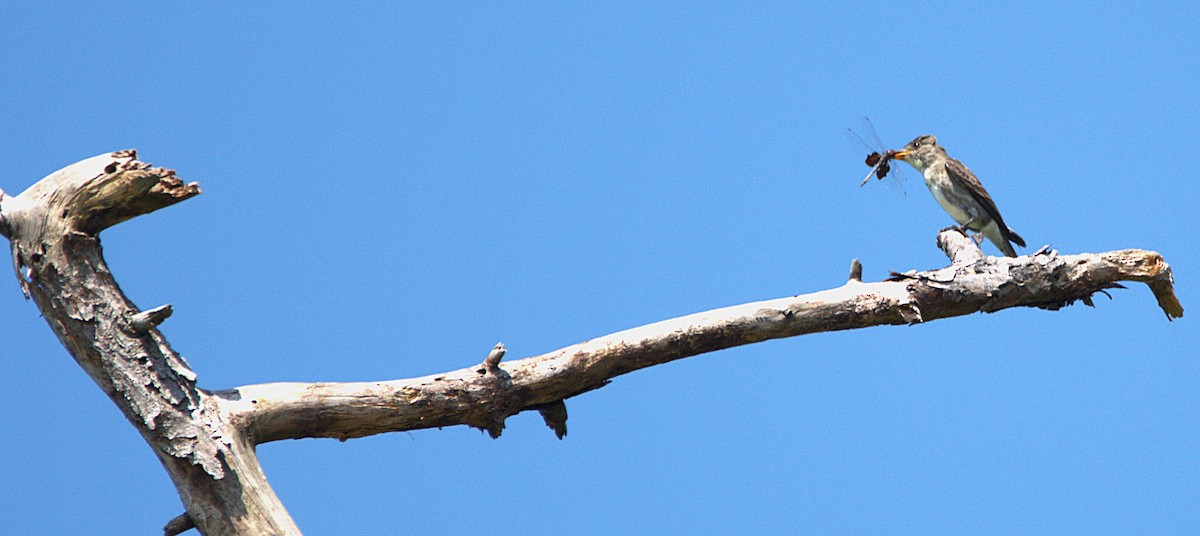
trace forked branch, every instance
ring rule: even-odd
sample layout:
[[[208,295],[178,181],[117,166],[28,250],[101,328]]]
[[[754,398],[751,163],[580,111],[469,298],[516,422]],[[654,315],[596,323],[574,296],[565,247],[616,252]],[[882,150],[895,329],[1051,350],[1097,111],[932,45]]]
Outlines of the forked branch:
[[[16,197],[0,197],[0,218],[11,243],[14,266],[21,288],[35,303],[74,359],[119,408],[158,455],[184,501],[190,519],[207,534],[296,534],[300,533],[265,480],[251,444],[224,422],[215,399],[195,386],[196,375],[155,327],[170,312],[166,307],[142,312],[122,293],[103,260],[98,233],[104,228],[200,194],[197,183],[183,184],[172,171],[137,161],[134,151],[121,151],[84,160],[50,175]]]
[[[646,325],[524,359],[506,360],[503,343],[486,356],[463,358],[473,366],[421,378],[361,383],[275,383],[209,392],[196,387],[196,375],[155,327],[171,313],[170,305],[140,311],[120,290],[104,263],[97,233],[108,227],[199,194],[198,185],[180,182],[171,171],[138,162],[132,150],[98,156],[52,174],[15,198],[0,192],[0,233],[11,240],[15,272],[22,288],[34,301],[73,357],[118,406],[160,457],[181,495],[187,512],[164,529],[175,534],[193,524],[206,534],[296,534],[300,533],[267,483],[253,449],[262,442],[310,437],[352,438],[388,432],[465,424],[499,437],[507,417],[525,410],[537,410],[560,439],[567,433],[565,399],[598,388],[625,373],[695,355],[776,338],[881,325],[914,324],[952,316],[1024,306],[1056,309],[1080,300],[1090,305],[1091,296],[1129,281],[1147,282],[1169,319],[1182,316],[1169,267],[1156,252],[1125,250],[1097,254],[1061,255],[1046,248],[1028,257],[986,257],[972,240],[952,229],[939,234],[938,243],[953,262],[943,269],[895,274],[891,281],[861,282],[861,266],[855,261],[847,283],[825,291],[722,308]]]

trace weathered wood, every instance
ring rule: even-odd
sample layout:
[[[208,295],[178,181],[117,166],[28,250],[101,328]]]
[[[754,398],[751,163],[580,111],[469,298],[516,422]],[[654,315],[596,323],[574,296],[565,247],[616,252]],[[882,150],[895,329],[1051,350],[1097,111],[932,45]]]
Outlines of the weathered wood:
[[[884,282],[862,283],[860,263],[853,262],[849,281],[840,287],[816,293],[744,304],[680,317],[608,335],[541,355],[501,363],[506,349],[499,343],[482,363],[458,370],[414,379],[353,383],[274,383],[210,392],[196,388],[196,375],[154,326],[170,315],[169,305],[142,312],[123,295],[103,260],[98,233],[109,226],[200,194],[199,186],[178,181],[173,172],[137,161],[132,150],[90,158],[52,174],[15,198],[0,191],[0,234],[10,239],[15,270],[23,292],[33,299],[67,350],[150,443],[178,489],[187,512],[166,525],[165,533],[179,533],[193,525],[205,534],[300,534],[263,475],[253,447],[263,442],[310,437],[352,438],[388,432],[466,424],[499,436],[509,415],[536,409],[560,439],[566,434],[566,398],[601,387],[617,376],[657,364],[740,345],[818,332],[912,323],[1021,306],[1057,309],[1119,285],[1120,281],[1147,282],[1169,319],[1182,316],[1169,267],[1156,252],[1125,250],[1097,254],[1061,255],[1044,247],[1031,257],[986,257],[974,241],[954,229],[939,233],[938,244],[953,262],[943,269],[899,274]]]
[[[613,378],[632,371],[707,352],[778,338],[880,325],[908,324],[1020,306],[1056,309],[1118,285],[1118,281],[1142,281],[1171,290],[1171,270],[1157,253],[1138,250],[1061,256],[1051,250],[1032,257],[986,257],[974,241],[954,229],[939,233],[939,243],[953,263],[944,269],[895,275],[895,280],[866,284],[853,278],[841,287],[811,294],[752,303],[694,314],[616,333],[534,357],[504,362],[495,375],[477,366],[416,379],[355,383],[280,383],[247,386],[221,393],[221,407],[253,434],[256,442],[313,437],[354,438],[386,432],[466,424],[499,435],[506,417],[527,409],[539,409],[604,385]],[[1182,308],[1168,291],[1170,305],[1163,306],[1169,318],[1182,316]]]
[[[88,159],[63,169],[43,179],[18,196],[0,199],[0,209],[11,243],[14,262],[22,290],[33,299],[60,340],[83,369],[112,400],[155,451],[179,491],[190,518],[207,534],[296,534],[300,533],[262,475],[251,445],[240,439],[238,431],[225,423],[214,399],[196,387],[194,372],[152,325],[163,313],[144,315],[122,292],[105,264],[97,234],[109,226],[200,194],[197,184],[183,184],[173,172],[138,161],[133,151],[122,151]]]

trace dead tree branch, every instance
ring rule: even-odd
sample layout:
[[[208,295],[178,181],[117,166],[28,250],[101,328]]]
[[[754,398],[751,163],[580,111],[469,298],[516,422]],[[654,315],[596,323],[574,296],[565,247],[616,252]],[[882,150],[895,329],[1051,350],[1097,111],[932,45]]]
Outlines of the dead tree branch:
[[[1045,248],[1028,257],[986,257],[971,239],[954,230],[941,231],[937,241],[952,263],[938,270],[894,274],[889,282],[861,282],[861,264],[853,262],[849,282],[830,290],[707,311],[630,329],[533,357],[501,362],[506,349],[499,343],[485,359],[463,359],[474,366],[415,379],[354,383],[274,383],[211,392],[196,388],[196,375],[155,327],[172,312],[168,305],[142,312],[124,296],[104,263],[97,233],[110,226],[200,194],[197,184],[184,184],[170,171],[137,161],[131,150],[84,160],[47,177],[15,198],[0,192],[0,233],[11,240],[14,268],[23,291],[33,299],[68,351],[151,444],[178,489],[187,512],[166,525],[165,533],[178,533],[193,525],[206,534],[296,534],[300,533],[266,481],[253,449],[258,443],[309,437],[353,438],[388,432],[465,424],[499,436],[509,415],[536,409],[560,439],[566,434],[566,399],[603,386],[621,374],[691,356],[771,339],[880,325],[913,324],[948,317],[1022,306],[1057,309],[1078,301],[1091,305],[1091,296],[1131,280],[1148,284],[1169,319],[1182,316],[1183,310],[1174,294],[1171,269],[1157,252],[1126,250],[1095,254],[1063,255]]]
[[[207,534],[296,534],[300,533],[266,481],[251,445],[224,421],[214,398],[195,387],[196,375],[154,326],[166,310],[144,315],[121,291],[103,260],[98,232],[122,221],[177,203],[200,193],[197,183],[185,184],[172,171],[137,161],[134,151],[120,151],[82,161],[50,175],[16,197],[0,197],[0,211],[6,236],[10,238],[14,266],[22,291],[33,300],[73,358],[121,410],[157,454],[178,489],[191,520]]]
[[[949,267],[931,271],[896,274],[895,280],[867,284],[852,278],[843,286],[825,291],[708,311],[623,331],[537,356],[505,362],[496,375],[479,366],[415,379],[357,383],[282,383],[254,385],[217,393],[222,399],[221,407],[259,442],[308,437],[352,438],[388,432],[465,424],[498,436],[507,417],[530,408],[544,412],[544,407],[602,386],[618,375],[682,358],[771,339],[880,325],[914,324],[942,318],[1022,306],[1057,309],[1079,300],[1089,304],[1092,294],[1120,286],[1118,281],[1141,281],[1150,284],[1169,318],[1182,316],[1182,308],[1173,295],[1170,269],[1157,253],[1139,250],[1063,256],[1051,251],[1033,257],[985,257],[973,240],[952,229],[939,234],[939,244],[953,261]],[[565,407],[561,421],[565,434]]]

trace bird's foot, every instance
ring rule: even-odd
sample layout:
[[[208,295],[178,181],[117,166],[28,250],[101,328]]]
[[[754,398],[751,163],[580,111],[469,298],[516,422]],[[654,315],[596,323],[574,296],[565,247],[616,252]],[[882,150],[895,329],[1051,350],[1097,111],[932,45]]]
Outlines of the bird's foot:
[[[958,230],[963,234],[968,237],[972,237],[971,232],[971,225],[976,222],[976,218],[971,218],[966,222],[958,226]],[[981,243],[982,238],[979,234],[972,238],[974,238],[977,244]]]
[[[953,225],[942,229],[938,232],[952,231],[950,230],[956,231],[966,236],[970,236],[967,230],[961,226]]]

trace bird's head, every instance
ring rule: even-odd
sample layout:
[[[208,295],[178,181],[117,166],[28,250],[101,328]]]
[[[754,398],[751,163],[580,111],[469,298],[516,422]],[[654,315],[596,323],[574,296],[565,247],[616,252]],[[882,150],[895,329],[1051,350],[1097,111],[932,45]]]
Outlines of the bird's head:
[[[934,163],[938,156],[945,155],[945,151],[938,143],[936,137],[928,134],[919,137],[910,142],[900,150],[896,152],[893,158],[907,162],[918,170],[923,171],[929,166]]]

